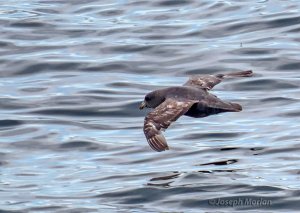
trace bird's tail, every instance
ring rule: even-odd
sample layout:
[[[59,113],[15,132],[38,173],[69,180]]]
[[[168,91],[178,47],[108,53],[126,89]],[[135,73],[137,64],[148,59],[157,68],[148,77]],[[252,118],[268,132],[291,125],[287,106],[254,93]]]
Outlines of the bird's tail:
[[[253,74],[252,70],[246,70],[248,71],[243,71],[230,73],[224,74],[219,74],[217,77],[223,78],[228,77],[249,77],[253,76]]]

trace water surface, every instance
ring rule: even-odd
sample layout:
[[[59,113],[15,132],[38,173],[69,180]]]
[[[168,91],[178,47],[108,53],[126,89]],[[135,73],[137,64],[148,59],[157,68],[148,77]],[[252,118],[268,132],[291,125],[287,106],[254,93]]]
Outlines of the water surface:
[[[43,0],[20,1],[12,0],[1,3],[0,10],[0,116],[0,210],[8,212],[196,212],[245,210],[259,212],[287,211],[296,213],[299,209],[300,181],[299,157],[300,145],[299,134],[300,98],[300,62],[299,58],[300,42],[300,5],[298,1],[269,0],[261,1],[219,1],[215,0],[113,1],[65,1]],[[162,153],[153,152],[145,140],[142,129],[144,116],[147,112],[138,110],[138,105],[146,93],[154,89],[183,84],[189,75],[237,71],[252,69],[255,77],[229,80],[215,87],[213,93],[222,99],[239,103],[244,107],[241,113],[226,113],[201,119],[182,117],[164,133],[171,149]],[[266,200],[268,204],[227,206],[215,203],[239,199]]]

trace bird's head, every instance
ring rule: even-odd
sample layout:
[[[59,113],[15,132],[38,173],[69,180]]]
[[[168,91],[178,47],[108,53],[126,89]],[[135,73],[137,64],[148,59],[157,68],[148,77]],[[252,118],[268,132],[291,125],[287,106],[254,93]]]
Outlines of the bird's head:
[[[143,102],[141,103],[139,108],[140,108],[141,111],[144,107],[151,108],[155,108],[162,103],[165,99],[164,95],[163,94],[158,92],[159,91],[155,91],[148,93],[145,97]]]

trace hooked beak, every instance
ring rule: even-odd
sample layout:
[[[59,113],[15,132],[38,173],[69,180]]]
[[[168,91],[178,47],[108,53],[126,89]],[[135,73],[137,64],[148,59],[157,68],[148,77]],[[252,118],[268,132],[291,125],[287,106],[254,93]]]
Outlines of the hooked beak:
[[[139,108],[141,111],[145,106],[146,108],[146,104],[144,100],[140,105]]]

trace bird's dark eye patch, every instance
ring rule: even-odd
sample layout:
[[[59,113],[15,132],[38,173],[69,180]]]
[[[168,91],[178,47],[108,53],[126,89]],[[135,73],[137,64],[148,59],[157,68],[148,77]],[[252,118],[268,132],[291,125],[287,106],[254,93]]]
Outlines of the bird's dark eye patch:
[[[145,99],[146,101],[150,101],[152,99],[148,96],[146,96]]]

